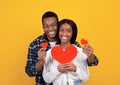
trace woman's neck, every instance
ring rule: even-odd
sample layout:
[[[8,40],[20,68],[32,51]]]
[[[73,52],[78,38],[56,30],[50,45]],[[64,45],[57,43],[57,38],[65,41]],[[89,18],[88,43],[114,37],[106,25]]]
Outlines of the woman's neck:
[[[71,45],[70,41],[69,43],[60,43],[60,45],[63,49],[70,45]]]

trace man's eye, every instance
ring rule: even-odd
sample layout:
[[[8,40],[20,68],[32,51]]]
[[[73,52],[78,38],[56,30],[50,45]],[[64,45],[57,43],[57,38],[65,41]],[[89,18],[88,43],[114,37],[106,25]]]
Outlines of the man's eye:
[[[52,24],[53,27],[58,25],[56,25],[56,24]]]
[[[50,26],[45,26],[43,27],[48,28]]]

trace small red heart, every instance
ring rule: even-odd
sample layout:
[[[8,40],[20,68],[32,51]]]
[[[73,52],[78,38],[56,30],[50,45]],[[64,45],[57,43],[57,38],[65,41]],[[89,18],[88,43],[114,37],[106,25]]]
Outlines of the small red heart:
[[[81,39],[81,44],[83,45],[88,44],[88,41],[84,39]]]
[[[43,42],[39,45],[43,48],[47,48],[48,47],[48,43],[47,42]]]
[[[64,50],[59,46],[57,46],[53,47],[51,53],[52,53],[52,57],[58,61],[58,62],[63,63],[61,64],[67,63],[74,59],[75,58],[77,54],[77,50],[76,47],[75,47],[71,45],[69,46]]]

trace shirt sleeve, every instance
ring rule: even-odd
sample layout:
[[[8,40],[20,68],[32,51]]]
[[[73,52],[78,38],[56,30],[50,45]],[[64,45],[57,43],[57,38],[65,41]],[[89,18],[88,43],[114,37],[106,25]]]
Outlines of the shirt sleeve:
[[[87,58],[87,61],[88,66],[94,66],[98,65],[99,61],[96,55],[94,55],[95,59],[96,60],[92,63],[89,62]],[[81,48],[80,44],[79,44],[76,40],[74,44],[76,45],[76,46]]]
[[[80,80],[80,81],[85,82],[88,80],[90,75],[89,72],[88,68],[85,69],[81,66],[77,66],[77,68],[76,72],[73,72],[73,74],[77,76]]]
[[[84,53],[83,53],[81,48],[78,48],[78,53],[77,58],[78,56],[77,62],[75,64],[77,68],[76,67],[76,72],[72,72],[73,74],[73,75],[77,76],[80,81],[82,82],[86,82],[89,78],[90,75],[87,63],[87,55]]]
[[[89,62],[87,58],[87,61],[88,66],[94,66],[98,65],[99,61],[97,57],[94,55],[95,59],[96,60],[92,63]]]
[[[28,52],[27,60],[25,68],[26,73],[30,76],[35,76],[37,74],[36,67],[35,67],[38,60],[37,57],[38,59],[37,54],[37,52],[35,48],[36,48],[35,45],[31,44],[29,47]]]
[[[45,81],[45,82],[50,83],[51,83],[61,74],[58,70],[56,65],[54,65],[51,63],[52,59],[50,55],[50,51],[48,51],[46,56],[46,60],[44,66],[43,73],[43,77]]]

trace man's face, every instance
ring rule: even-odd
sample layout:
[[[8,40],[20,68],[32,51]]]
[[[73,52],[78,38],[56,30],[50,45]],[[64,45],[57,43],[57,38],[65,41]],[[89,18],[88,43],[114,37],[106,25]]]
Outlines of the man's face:
[[[49,41],[51,41],[55,40],[55,37],[57,29],[57,19],[54,17],[47,17],[49,18],[44,18],[43,21],[43,25],[44,31],[46,34]]]

